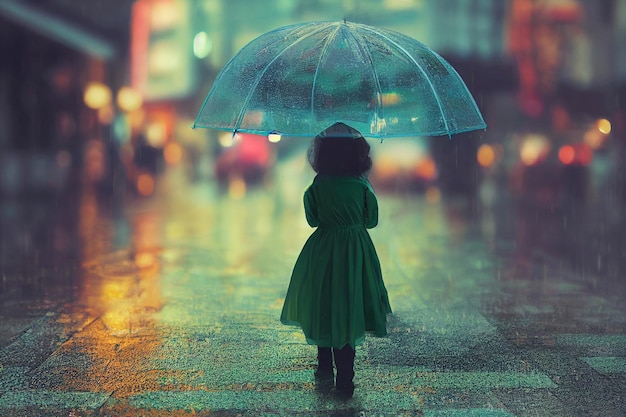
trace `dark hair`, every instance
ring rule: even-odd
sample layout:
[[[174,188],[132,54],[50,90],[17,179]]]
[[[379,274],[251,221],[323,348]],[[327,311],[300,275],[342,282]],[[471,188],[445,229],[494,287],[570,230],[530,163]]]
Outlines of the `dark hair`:
[[[320,134],[314,138],[308,151],[308,159],[311,166],[315,172],[321,175],[342,176],[361,176],[371,169],[372,165],[372,161],[369,155],[370,149],[370,145],[362,136],[354,137],[345,137]]]

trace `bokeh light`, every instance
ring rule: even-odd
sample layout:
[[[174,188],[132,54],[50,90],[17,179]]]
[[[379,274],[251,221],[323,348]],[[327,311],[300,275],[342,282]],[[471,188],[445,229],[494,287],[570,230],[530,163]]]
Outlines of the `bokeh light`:
[[[231,134],[233,133],[224,132],[220,132],[218,135],[218,139],[219,143],[222,147],[228,148],[233,146],[235,142],[235,136]]]
[[[587,166],[592,162],[593,158],[593,152],[591,148],[588,144],[584,143],[574,143],[576,144],[566,145],[562,146],[559,150],[558,156],[560,162],[566,165],[578,165]]]
[[[135,111],[141,108],[143,103],[143,99],[142,94],[138,91],[130,87],[123,87],[118,91],[117,98],[117,103],[120,109],[124,111],[129,112]]]
[[[138,193],[143,196],[149,196],[153,194],[155,189],[155,181],[151,174],[143,173],[138,176],[136,181],[136,185]]]
[[[212,51],[213,45],[211,40],[206,32],[203,31],[196,34],[194,38],[193,45],[193,50],[194,54],[198,59],[202,59],[207,57]]]
[[[85,89],[83,98],[85,103],[89,108],[97,110],[112,103],[112,93],[110,88],[104,84],[99,82],[94,81],[87,84]]]
[[[150,146],[157,148],[163,147],[166,141],[167,137],[167,131],[166,126],[162,123],[157,122],[153,122],[148,124],[145,131],[145,136],[146,140]]]
[[[174,142],[170,142],[165,146],[164,151],[164,158],[167,164],[171,165],[175,165],[181,162],[183,155],[183,149],[178,143]]]
[[[597,127],[600,132],[607,135],[611,133],[612,127],[611,122],[607,119],[599,119],[597,122]]]
[[[561,162],[566,165],[569,165],[573,163],[575,159],[575,152],[573,147],[569,145],[566,145],[561,147],[558,154],[560,162]]]
[[[427,180],[434,180],[437,176],[437,168],[435,163],[432,158],[426,158],[419,162],[416,168],[415,172],[418,178],[421,178]]]
[[[247,189],[246,182],[240,176],[236,176],[229,181],[228,189],[228,193],[230,197],[237,200],[242,198],[246,195]]]
[[[477,160],[479,164],[483,167],[490,167],[495,161],[496,153],[493,147],[486,144],[484,144],[479,147],[477,154]]]
[[[520,158],[523,164],[530,166],[542,161],[547,157],[551,150],[551,146],[550,142],[546,136],[538,134],[533,134],[525,137],[520,148]]]
[[[149,252],[140,252],[135,255],[135,265],[139,268],[144,269],[149,268],[155,264],[156,260],[155,255]]]
[[[277,143],[281,141],[282,137],[280,134],[272,133],[268,135],[268,138],[269,142],[273,143]]]

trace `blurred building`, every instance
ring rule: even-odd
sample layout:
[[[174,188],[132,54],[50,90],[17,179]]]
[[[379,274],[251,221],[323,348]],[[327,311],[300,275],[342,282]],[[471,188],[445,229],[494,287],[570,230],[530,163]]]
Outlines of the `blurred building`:
[[[622,46],[626,36],[626,2],[618,0],[299,0],[95,0],[91,1],[45,0],[0,0],[0,133],[2,189],[19,188],[27,174],[42,171],[46,180],[55,177],[44,173],[48,169],[73,170],[94,179],[107,180],[114,169],[122,170],[133,181],[143,174],[133,163],[136,145],[154,147],[163,162],[180,160],[181,149],[193,164],[200,164],[196,156],[211,151],[206,144],[218,147],[219,140],[203,140],[213,132],[195,132],[188,128],[220,68],[243,46],[256,37],[279,26],[306,21],[345,19],[399,31],[420,40],[442,54],[459,71],[484,112],[491,132],[499,136],[505,129],[542,125],[550,129],[566,114],[588,113],[614,119],[615,132],[621,131],[616,113],[623,110],[622,100],[626,76],[626,51]],[[512,97],[520,116],[502,104],[501,97]]]

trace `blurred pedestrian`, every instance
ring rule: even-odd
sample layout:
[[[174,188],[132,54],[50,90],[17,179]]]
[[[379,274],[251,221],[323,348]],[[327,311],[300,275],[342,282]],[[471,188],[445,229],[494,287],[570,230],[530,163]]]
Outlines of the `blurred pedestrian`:
[[[308,152],[309,162],[317,174],[304,195],[305,216],[310,226],[317,228],[304,245],[294,267],[281,316],[282,324],[301,326],[308,343],[318,345],[318,365],[315,378],[334,379],[333,358],[337,373],[335,385],[338,395],[352,397],[354,390],[354,363],[356,346],[363,341],[366,331],[379,337],[386,336],[386,319],[391,310],[376,250],[367,230],[378,224],[378,206],[376,197],[367,177],[372,164],[369,154],[370,146],[358,131],[342,123],[336,123],[315,137]]]
[[[135,167],[146,171],[155,176],[162,171],[163,159],[163,149],[152,146],[149,142],[145,134],[141,133],[137,139],[134,152],[133,160]]]

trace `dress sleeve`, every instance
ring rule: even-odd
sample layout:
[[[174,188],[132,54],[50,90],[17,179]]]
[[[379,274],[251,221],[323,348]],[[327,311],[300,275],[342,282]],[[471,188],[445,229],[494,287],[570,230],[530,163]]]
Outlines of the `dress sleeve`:
[[[376,227],[378,223],[378,208],[377,199],[373,189],[368,181],[365,190],[365,214],[366,212],[365,220],[365,224],[368,229]]]
[[[315,196],[311,186],[305,191],[304,198],[304,206],[306,219],[308,223],[311,227],[316,227],[319,225],[319,221],[317,211],[317,206]]]

